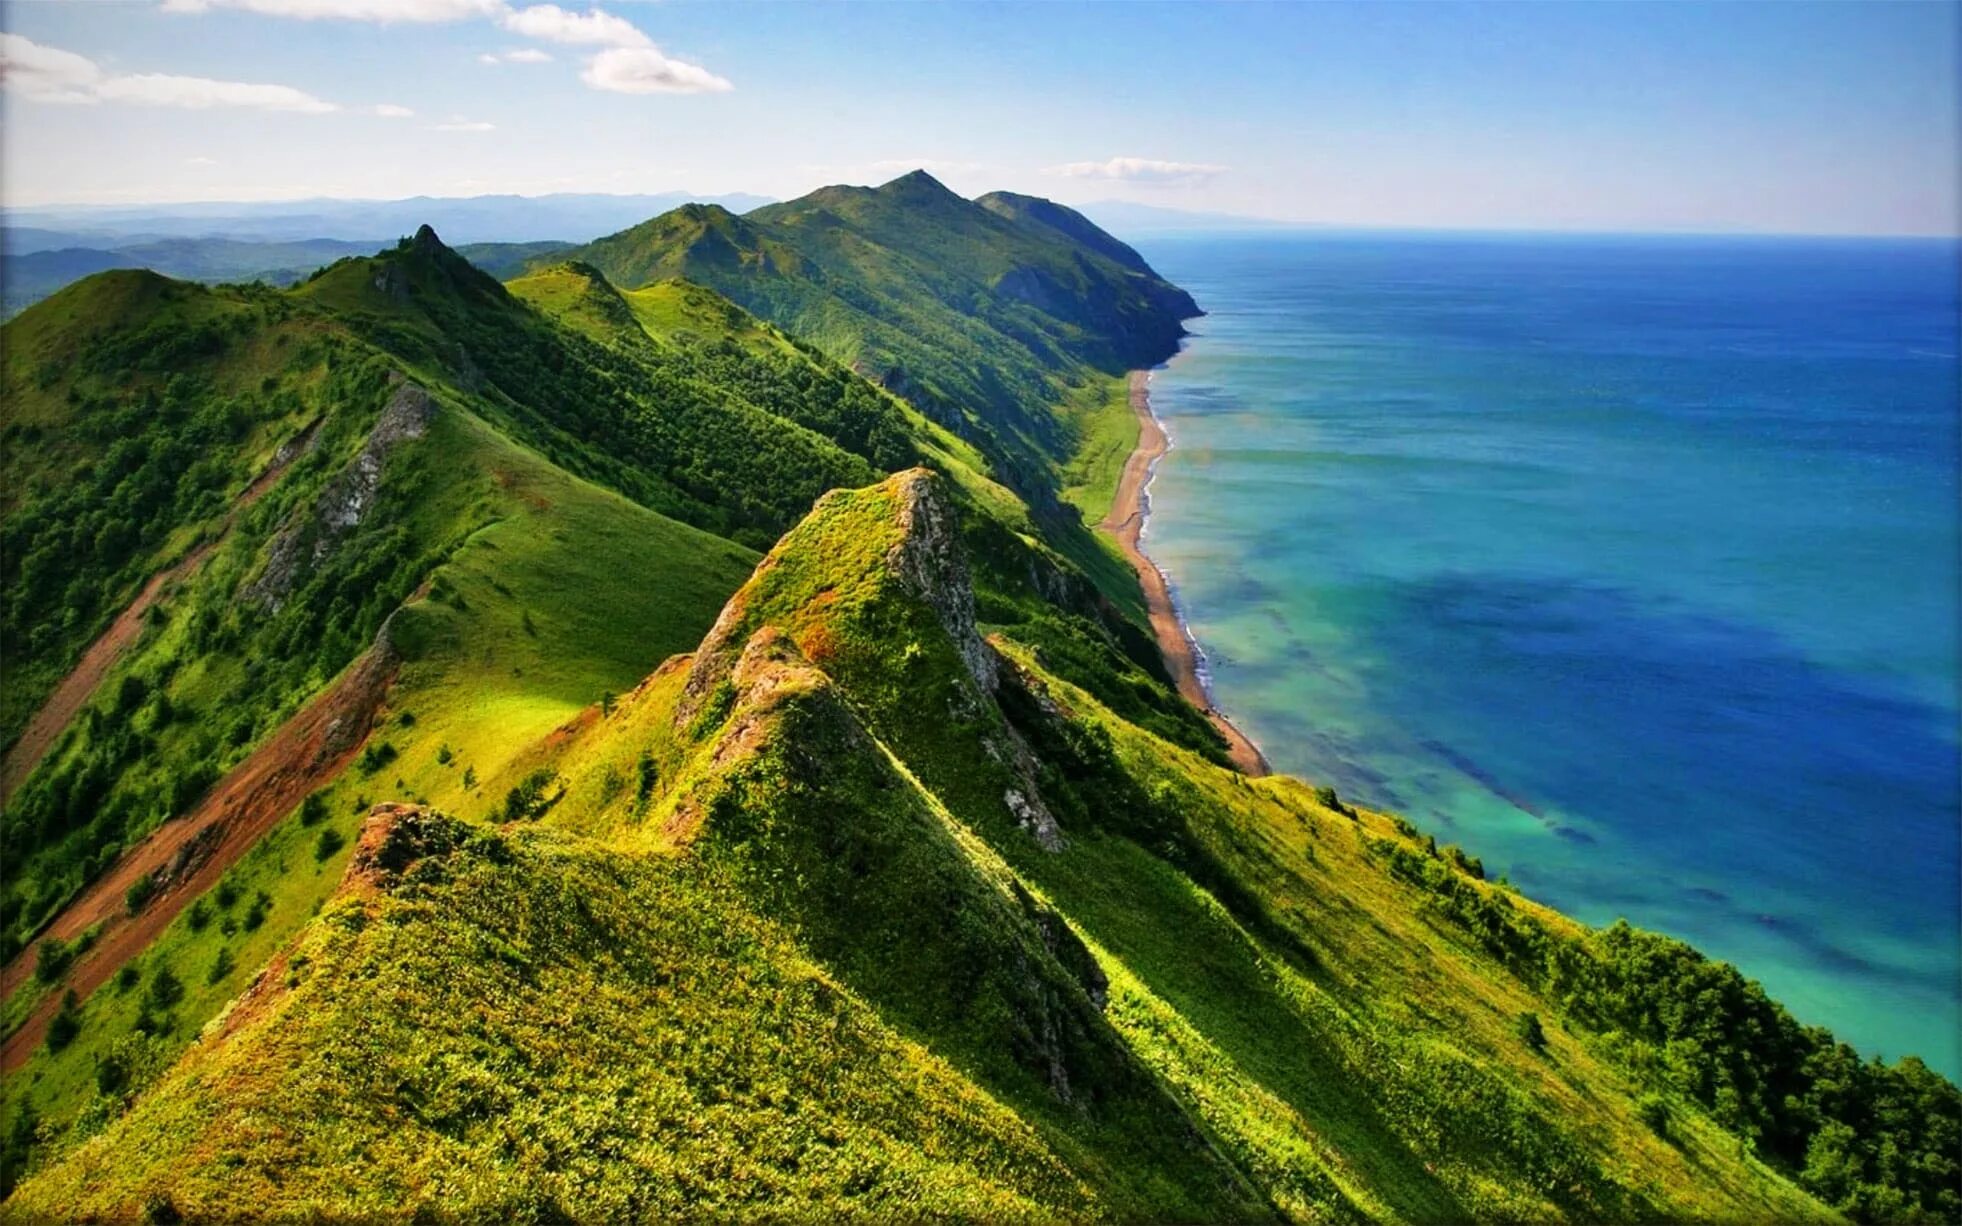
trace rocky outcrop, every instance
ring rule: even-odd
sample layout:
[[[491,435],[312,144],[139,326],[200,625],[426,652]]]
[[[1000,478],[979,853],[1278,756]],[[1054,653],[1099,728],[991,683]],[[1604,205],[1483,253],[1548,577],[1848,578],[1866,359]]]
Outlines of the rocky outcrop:
[[[1032,763],[1025,747],[1011,729],[1010,738],[1015,750],[1014,760],[1027,791],[1011,788],[1004,793],[1004,804],[1019,826],[1030,834],[1046,851],[1059,852],[1067,846],[1058,822],[1043,802],[1033,783]]]
[[[419,805],[385,803],[375,805],[366,816],[342,883],[342,892],[360,894],[386,891],[394,887],[415,865],[447,856],[467,844],[495,838],[460,821]]]
[[[405,442],[423,437],[435,414],[435,403],[424,389],[398,375],[393,380],[393,394],[359,452],[347,466],[329,480],[311,506],[298,511],[271,541],[263,569],[242,591],[242,598],[275,613],[345,535],[360,524],[374,505],[388,455]]]
[[[993,648],[984,641],[978,629],[971,575],[959,537],[957,516],[941,485],[942,479],[925,469],[913,469],[893,479],[898,483],[900,538],[888,555],[888,562],[906,590],[931,608],[954,644],[972,679],[984,694],[993,694],[998,684],[999,661]]]

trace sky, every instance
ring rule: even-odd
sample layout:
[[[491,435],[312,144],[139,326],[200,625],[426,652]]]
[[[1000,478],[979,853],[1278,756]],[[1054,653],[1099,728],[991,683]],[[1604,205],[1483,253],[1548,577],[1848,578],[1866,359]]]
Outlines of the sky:
[[[1958,230],[1958,4],[1639,4],[757,3],[526,4],[526,0],[14,0],[0,10],[0,201],[8,206],[550,192],[749,192],[787,199],[828,182],[878,183],[917,165],[967,195],[1004,187],[1075,203],[1109,200],[1343,226],[1955,235]]]

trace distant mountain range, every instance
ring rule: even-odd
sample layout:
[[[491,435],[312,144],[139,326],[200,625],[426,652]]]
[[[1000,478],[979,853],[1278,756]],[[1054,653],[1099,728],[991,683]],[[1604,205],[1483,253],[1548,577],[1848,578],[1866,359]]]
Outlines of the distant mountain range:
[[[257,280],[285,286],[342,257],[365,254],[428,223],[455,241],[458,250],[496,276],[511,276],[525,259],[614,233],[689,203],[712,204],[739,215],[773,203],[769,197],[740,193],[712,196],[670,192],[623,195],[568,193],[532,196],[417,197],[385,201],[318,199],[284,202],[213,202],[116,206],[74,205],[0,211],[0,308],[7,317],[84,276],[114,268],[144,268],[177,278],[208,282]],[[1287,223],[1222,213],[1184,211],[1112,200],[1083,206],[1082,213],[1117,235],[1200,230],[1282,229]]]
[[[582,241],[619,230],[688,202],[716,203],[739,213],[770,202],[770,198],[747,194],[707,195],[678,191],[654,194],[552,194],[537,196],[414,197],[398,200],[315,199],[285,202],[214,202],[117,206],[59,206],[5,211],[9,255],[68,246],[115,247],[139,238],[217,237],[266,242],[328,238],[361,240],[370,247],[408,235],[427,223],[461,244],[556,239]]]

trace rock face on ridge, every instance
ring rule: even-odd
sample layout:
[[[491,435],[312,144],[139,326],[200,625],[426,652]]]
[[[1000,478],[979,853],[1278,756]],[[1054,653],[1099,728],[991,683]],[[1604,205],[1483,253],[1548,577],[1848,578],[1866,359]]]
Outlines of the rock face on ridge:
[[[942,477],[914,468],[867,489],[834,491],[820,500],[804,523],[785,537],[725,607],[692,662],[675,718],[676,725],[704,736],[727,716],[740,688],[740,663],[763,631],[784,637],[812,667],[836,682],[863,713],[872,732],[896,745],[943,729],[972,728],[968,743],[987,751],[974,765],[983,769],[1003,812],[1047,850],[1060,851],[1066,839],[1038,784],[1042,765],[994,702],[1001,683],[1001,658],[979,631],[971,569],[958,530],[960,512]],[[909,644],[896,657],[889,647],[895,635]]]
[[[998,661],[995,651],[982,638],[978,631],[971,575],[957,533],[955,514],[942,489],[940,479],[924,469],[914,469],[895,477],[900,496],[898,523],[902,537],[888,555],[889,563],[911,593],[933,609],[979,689],[991,695],[998,686]]]
[[[309,510],[295,515],[270,543],[264,569],[242,589],[242,598],[275,612],[345,534],[359,525],[375,503],[387,457],[403,443],[424,437],[437,409],[427,391],[398,374],[393,379],[394,392],[355,458],[325,486]]]

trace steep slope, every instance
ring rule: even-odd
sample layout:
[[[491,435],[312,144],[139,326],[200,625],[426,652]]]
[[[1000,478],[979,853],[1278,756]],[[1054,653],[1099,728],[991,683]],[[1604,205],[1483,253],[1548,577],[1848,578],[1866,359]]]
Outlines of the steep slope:
[[[1169,356],[1196,304],[1087,222],[1074,228],[1034,224],[963,199],[920,171],[875,188],[833,187],[738,217],[708,207],[690,206],[569,253],[627,289],[678,276],[709,286],[883,384],[982,449],[996,466],[995,474],[1041,511],[1054,503],[1053,465],[1068,458],[1078,445],[1077,430],[1056,410],[1075,390]]]
[[[0,1111],[67,1121],[117,1034],[95,1031],[50,1048],[64,993],[104,985],[137,949],[199,963],[177,1015],[194,1027],[319,897],[317,874],[288,872],[291,852],[333,863],[360,793],[378,773],[475,790],[516,749],[695,640],[755,558],[743,545],[658,514],[661,507],[739,539],[765,540],[826,488],[927,453],[964,467],[891,398],[787,345],[745,362],[755,321],[704,291],[686,335],[630,351],[604,347],[527,306],[424,233],[376,257],[342,262],[294,292],[181,285],[142,273],[110,273],[75,286],[7,325],[7,507],[8,639],[36,649],[7,661],[5,701],[17,728],[38,709],[48,732],[17,744],[0,828],[6,1053]],[[388,695],[340,715],[329,754],[294,729],[343,671],[387,648]],[[210,922],[241,889],[266,905]]]
[[[542,829],[496,833],[411,809],[384,809],[365,825],[345,883],[304,935],[232,1006],[219,1027],[125,1118],[9,1201],[5,1214],[122,1214],[164,1204],[192,1218],[305,1215],[405,1219],[418,1211],[466,1220],[656,1220],[684,1215],[948,1214],[987,1220],[1045,1217],[1053,1205],[1084,1211],[1090,1198],[1026,1125],[892,1025],[800,951],[792,931],[749,910],[710,865],[628,857]],[[221,1167],[203,1156],[220,1150],[235,1158]]]
[[[980,635],[957,490],[917,470],[825,500],[765,558],[692,656],[670,661],[630,694],[539,740],[492,784],[509,790],[496,834],[413,810],[379,809],[333,901],[185,1058],[126,1108],[120,1089],[95,1108],[101,1133],[30,1179],[6,1206],[20,1218],[61,1205],[121,1215],[163,1196],[192,1216],[247,1206],[338,1213],[607,1211],[636,1217],[747,1211],[1178,1220],[1833,1220],[1795,1179],[1868,1219],[1947,1213],[1958,1095],[1914,1064],[1849,1066],[1735,976],[1673,943],[1621,928],[1591,933],[1480,877],[1475,861],[1289,779],[1248,781],[1125,723],[1008,637]],[[1862,1182],[1897,1199],[1860,1201]]]

